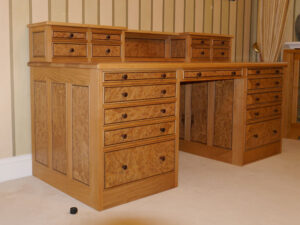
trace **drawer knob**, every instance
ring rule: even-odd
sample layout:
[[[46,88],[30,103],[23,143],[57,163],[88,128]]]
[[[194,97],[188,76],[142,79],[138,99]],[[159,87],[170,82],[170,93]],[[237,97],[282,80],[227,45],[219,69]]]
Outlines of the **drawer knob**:
[[[233,70],[232,75],[236,75],[236,72],[234,71]]]
[[[70,33],[69,37],[72,38],[74,37],[74,34],[72,33]]]
[[[221,44],[224,45],[225,43],[225,41],[222,41]]]
[[[201,71],[200,73],[199,71],[197,74],[197,77],[201,77],[202,75]]]
[[[167,76],[165,73],[163,74],[161,74],[161,78],[166,78]]]
[[[127,118],[127,114],[125,112],[123,115],[122,113],[122,118],[125,119]]]
[[[257,69],[256,74],[260,74],[260,70],[258,70]]]
[[[276,72],[278,75],[280,71],[278,70],[276,70]]]
[[[204,55],[206,53],[203,51],[202,50],[201,55]]]
[[[254,85],[259,86],[260,86],[260,83],[257,83]]]
[[[106,49],[106,53],[108,54],[112,51],[110,49]]]
[[[109,39],[112,37],[110,35],[106,35],[106,39],[110,40]]]
[[[164,128],[160,128],[161,133],[162,132],[165,132],[167,130]]]
[[[166,109],[161,109],[161,113],[164,113],[162,114],[166,113]]]
[[[225,55],[225,52],[221,52],[221,55]]]
[[[128,79],[128,75],[127,74],[123,74],[122,77],[123,80],[127,80]]]
[[[75,51],[74,47],[73,49],[72,47],[70,50],[71,53]]]
[[[161,161],[165,161],[166,157],[165,159],[165,156],[161,156],[160,159]]]
[[[279,99],[279,96],[277,95],[274,96],[275,99]]]
[[[275,109],[274,112],[277,113],[280,111],[277,109]]]
[[[273,130],[273,133],[276,134],[279,132],[277,130]]]
[[[203,39],[201,42],[201,44],[204,44],[205,43]]]
[[[127,170],[128,166],[126,165],[122,165],[122,169],[125,170]]]
[[[257,97],[255,100],[256,101],[260,101],[260,98]]]
[[[259,116],[261,114],[259,112],[255,112],[254,114],[255,116]]]
[[[276,81],[275,84],[278,85],[279,85],[279,81]]]
[[[123,98],[124,97],[127,97],[129,95],[127,94],[129,93],[126,92],[122,93]]]
[[[253,136],[254,138],[258,138],[258,134],[254,134]]]
[[[127,134],[123,134],[121,135],[123,139],[127,139]]]
[[[164,88],[161,92],[162,94],[166,94],[167,92]]]

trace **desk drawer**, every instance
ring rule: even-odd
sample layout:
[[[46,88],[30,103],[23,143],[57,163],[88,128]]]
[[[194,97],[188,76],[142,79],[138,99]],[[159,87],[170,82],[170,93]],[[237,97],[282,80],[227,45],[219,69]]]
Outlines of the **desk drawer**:
[[[57,57],[86,57],[87,55],[87,46],[84,44],[65,44],[55,43],[57,44],[53,44],[53,55]]]
[[[167,85],[140,86],[122,87],[106,87],[104,91],[104,97],[105,103],[114,102],[119,102],[130,101],[139,100],[150,99],[161,98],[174,97],[176,93],[176,86],[172,84]]]
[[[64,31],[53,31],[53,38],[66,39],[72,40],[73,39],[81,39],[85,40],[86,38],[86,32],[80,32]]]
[[[209,58],[210,56],[210,49],[208,48],[192,48],[192,58]]]
[[[270,120],[272,121],[268,121],[260,123],[249,125],[247,125],[246,136],[246,148],[249,149],[253,148],[267,144],[280,140],[281,136],[281,132],[280,127],[281,125],[280,120]]]
[[[100,33],[92,33],[92,40],[102,40],[111,41],[109,40],[114,41],[119,41],[121,40],[121,36],[118,34],[101,33]]]
[[[105,73],[104,78],[105,81],[111,81],[130,80],[136,80],[155,79],[175,79],[176,77],[176,73],[174,72],[126,72],[122,73]]]
[[[93,45],[93,57],[120,57],[121,53],[121,48],[120,46],[102,45]]]
[[[265,107],[261,108],[251,109],[247,110],[247,120],[252,120],[266,118],[279,115],[281,114],[281,107],[280,105],[276,105],[276,106]]]
[[[282,93],[280,92],[270,92],[268,93],[252,94],[248,94],[247,99],[247,103],[248,105],[257,104],[269,103],[276,102],[280,102],[282,98]]]
[[[275,88],[280,88],[282,85],[282,78],[268,78],[266,79],[249,79],[248,82],[248,90],[258,89]]]
[[[194,78],[207,77],[212,76],[210,77],[221,76],[241,76],[241,70],[207,70],[205,71],[185,71],[184,74],[184,78]]]
[[[157,175],[168,172],[173,171],[175,167],[175,141],[167,141],[169,142],[156,143],[154,144],[136,147],[113,152],[105,153],[105,188],[108,188],[119,185],[138,180],[152,176]]]
[[[153,124],[149,125],[134,127],[109,131],[105,131],[104,134],[104,142],[106,146],[108,145],[124,143],[128,142],[133,141],[150,138],[162,136],[173,134],[175,133],[175,123],[173,122],[167,122],[165,123]]]
[[[268,68],[266,69],[262,68],[259,68],[255,69],[249,69],[248,71],[248,75],[267,75],[265,74],[276,75],[281,74],[283,73],[283,69],[281,68]]]
[[[214,48],[213,51],[213,58],[221,58],[225,57],[225,58],[229,57],[229,49],[225,48]]]
[[[159,104],[155,105],[139,106],[123,108],[107,109],[105,110],[104,114],[105,120],[105,124],[107,124],[123,122],[139,120],[155,118],[171,116],[175,115],[175,103],[170,103],[168,104]]]

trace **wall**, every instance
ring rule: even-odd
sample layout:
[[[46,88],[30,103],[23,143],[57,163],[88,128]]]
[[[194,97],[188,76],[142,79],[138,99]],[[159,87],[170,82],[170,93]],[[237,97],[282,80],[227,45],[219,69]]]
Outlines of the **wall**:
[[[1,144],[0,157],[8,157],[12,155],[19,155],[31,152],[30,99],[28,56],[28,32],[26,24],[49,20],[55,21],[83,23],[119,26],[127,26],[131,29],[162,31],[173,31],[177,32],[190,31],[212,33],[230,34],[235,36],[232,55],[233,61],[256,61],[256,56],[251,49],[252,44],[256,41],[257,7],[257,0],[238,0],[234,1],[224,0],[0,0],[0,18],[1,32],[0,39],[2,46],[0,53],[1,68],[0,97],[1,116],[0,121],[0,140]],[[299,9],[300,5],[298,0],[291,0],[291,15],[295,7]],[[290,25],[288,35],[289,40],[293,35],[293,30]],[[291,21],[295,17],[291,16]]]

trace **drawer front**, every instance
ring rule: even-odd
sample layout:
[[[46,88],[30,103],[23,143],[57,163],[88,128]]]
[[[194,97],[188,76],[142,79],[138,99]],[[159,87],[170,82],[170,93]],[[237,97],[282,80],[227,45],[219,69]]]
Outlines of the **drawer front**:
[[[93,45],[93,57],[120,57],[121,53],[121,47],[119,46],[101,45]]]
[[[213,51],[213,56],[214,58],[218,58],[229,57],[229,49],[218,48],[214,48]]]
[[[192,39],[192,45],[206,46],[210,46],[210,39]]]
[[[70,39],[70,40],[73,39],[86,39],[86,32],[71,32],[67,31],[69,32],[61,31],[53,31],[53,38],[57,38]]]
[[[130,80],[138,80],[143,79],[141,80],[148,79],[175,79],[176,77],[176,73],[174,72],[126,72],[122,73],[105,73],[104,78],[105,81],[111,81]]]
[[[249,125],[247,126],[246,143],[246,148],[249,149],[253,148],[267,144],[280,140],[281,136],[280,127],[281,125],[280,120],[273,120],[265,122]]]
[[[156,137],[174,134],[175,130],[175,123],[173,122],[168,122],[166,123],[154,124],[142,126],[128,128],[104,132],[104,143],[106,146],[109,145],[124,143],[143,139]]]
[[[53,44],[53,54],[54,56],[65,57],[86,57],[87,55],[87,46],[84,44],[60,44],[56,43],[58,44]]]
[[[216,70],[213,70],[209,71],[185,71],[184,74],[184,78],[195,78],[206,77],[213,76],[211,77],[218,76],[241,76],[241,70],[222,70],[218,71]]]
[[[248,105],[255,104],[269,103],[276,102],[280,102],[282,98],[282,93],[280,92],[271,92],[269,93],[251,94],[250,93],[247,97],[247,103]]]
[[[230,41],[228,40],[213,40],[213,46],[224,46],[228,47],[230,45]]]
[[[268,78],[266,79],[249,79],[248,82],[248,90],[258,89],[273,88],[280,88],[282,85],[282,78]]]
[[[281,68],[273,68],[263,69],[257,68],[259,69],[249,69],[248,72],[249,75],[264,75],[268,74],[272,75],[281,74],[283,73],[283,69]]]
[[[108,188],[119,185],[138,180],[152,176],[157,175],[168,172],[173,171],[175,166],[175,141],[169,141],[167,142],[157,143],[113,152],[105,153],[105,188]]]
[[[164,85],[146,86],[142,86],[120,87],[106,87],[104,91],[104,97],[105,103],[114,102],[119,102],[149,99],[161,98],[174,97],[176,92],[176,86],[171,84],[169,85]]]
[[[109,109],[105,110],[104,115],[105,119],[105,124],[117,123],[131,121],[147,119],[163,117],[171,116],[175,115],[175,103],[170,103],[168,104],[159,104],[155,105],[139,106],[124,108]]]
[[[192,48],[192,57],[195,58],[209,58],[210,56],[210,49],[208,48]]]
[[[266,118],[273,116],[276,116],[281,114],[281,106],[279,105],[275,106],[273,106],[260,108],[247,110],[247,120],[252,120]]]
[[[121,36],[117,34],[100,33],[99,33],[92,33],[92,39],[95,40],[107,40],[105,41],[114,40],[119,41],[121,40]]]

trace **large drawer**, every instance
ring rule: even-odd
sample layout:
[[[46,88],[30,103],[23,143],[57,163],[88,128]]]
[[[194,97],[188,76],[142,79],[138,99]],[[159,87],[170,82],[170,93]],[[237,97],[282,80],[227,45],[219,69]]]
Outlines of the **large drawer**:
[[[249,105],[256,104],[271,103],[276,102],[280,102],[282,97],[282,93],[280,92],[270,92],[268,93],[250,94],[248,94],[247,99],[247,104]]]
[[[170,116],[175,115],[175,103],[171,103],[167,104],[160,104],[143,106],[139,106],[122,108],[106,109],[104,113],[104,116],[105,124],[107,124],[123,122],[139,120],[155,118]]]
[[[105,131],[104,134],[104,143],[106,146],[109,145],[124,143],[143,139],[156,137],[168,135],[176,133],[175,132],[175,123],[173,122],[167,122],[163,123],[155,124],[140,126],[127,128],[109,131]]]
[[[274,116],[277,116],[281,114],[281,106],[279,105],[274,105],[276,106],[262,107],[254,109],[248,109],[247,112],[247,120],[251,120],[260,119],[266,118]]]
[[[126,72],[122,73],[105,73],[104,76],[104,80],[107,81],[111,81],[130,80],[135,80],[154,79],[175,79],[176,77],[176,72]]]
[[[229,49],[225,48],[213,48],[213,58],[222,58],[226,57],[225,58],[229,57],[229,53],[230,53]]]
[[[121,48],[120,46],[102,45],[93,45],[93,57],[120,57],[121,53]]]
[[[249,149],[253,148],[267,144],[280,140],[281,136],[281,129],[280,131],[281,124],[279,119],[277,120],[273,120],[255,124],[249,125],[247,125],[246,136],[246,148]]]
[[[105,188],[108,188],[126,183],[138,180],[152,176],[157,175],[168,172],[173,171],[175,166],[175,141],[166,141],[168,142],[157,143],[113,152],[105,153]]]
[[[282,86],[282,78],[267,78],[265,79],[249,79],[248,82],[248,90],[259,89],[274,88],[278,88]]]
[[[53,46],[53,55],[57,57],[86,57],[87,55],[87,46],[84,44],[74,44],[58,43],[54,43]]]
[[[119,87],[106,87],[104,91],[104,97],[105,103],[114,102],[132,101],[137,100],[151,99],[160,98],[174,97],[176,93],[176,86],[173,84],[169,84],[167,85],[159,85],[141,86]]]
[[[210,56],[210,49],[208,48],[192,48],[192,58],[208,58],[209,60]]]

